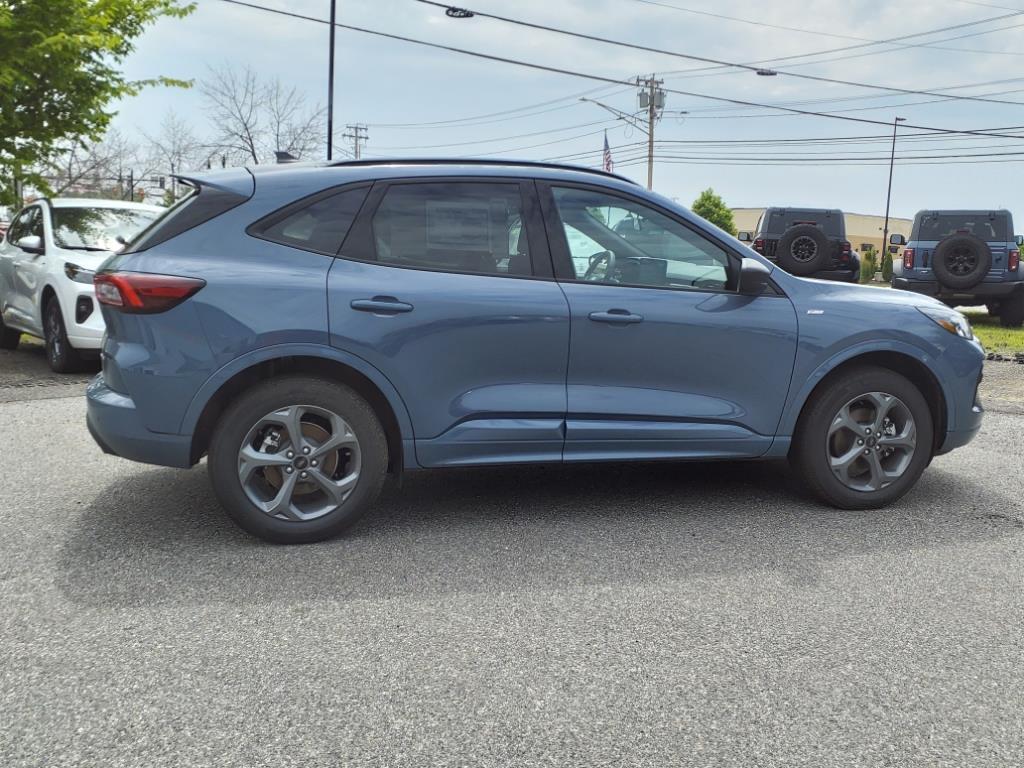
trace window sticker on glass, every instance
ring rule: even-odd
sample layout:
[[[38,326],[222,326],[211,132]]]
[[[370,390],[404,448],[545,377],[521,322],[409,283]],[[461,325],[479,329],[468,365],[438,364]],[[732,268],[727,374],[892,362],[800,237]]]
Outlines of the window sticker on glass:
[[[491,243],[490,210],[486,203],[474,204],[468,202],[426,201],[427,231],[427,247],[434,249],[447,249],[463,251],[476,251],[485,243],[489,248]]]

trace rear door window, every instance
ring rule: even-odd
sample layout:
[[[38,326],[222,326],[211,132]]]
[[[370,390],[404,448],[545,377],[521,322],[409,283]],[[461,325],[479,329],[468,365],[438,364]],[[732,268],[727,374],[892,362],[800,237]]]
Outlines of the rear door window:
[[[372,232],[375,257],[381,264],[436,270],[486,274],[526,276],[533,274],[519,183],[485,182],[397,183],[389,187],[372,218]]]
[[[784,210],[773,211],[768,215],[766,225],[768,234],[780,235],[792,227],[802,224],[811,224],[819,227],[830,237],[842,237],[844,232],[842,217],[832,212],[821,210],[795,209],[782,209]]]
[[[257,231],[258,236],[271,241],[332,256],[337,254],[368,192],[369,187],[360,187],[339,192],[287,210],[283,216],[275,216],[264,226]]]
[[[972,234],[984,241],[998,241],[1005,242],[1011,239],[1006,216],[993,216],[983,213],[973,215],[955,214],[939,214],[920,217],[916,221],[911,239],[926,241],[937,241],[958,233]]]

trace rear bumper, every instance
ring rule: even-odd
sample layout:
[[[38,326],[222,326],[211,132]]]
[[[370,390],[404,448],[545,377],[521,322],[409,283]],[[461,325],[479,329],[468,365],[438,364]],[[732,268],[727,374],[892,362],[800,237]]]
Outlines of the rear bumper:
[[[1004,298],[1024,291],[1024,281],[1012,282],[981,282],[967,290],[954,290],[941,285],[936,281],[913,280],[902,277],[894,277],[892,283],[893,288],[910,291],[946,300],[963,299],[965,304],[980,298]]]
[[[824,270],[816,272],[807,276],[816,279],[855,283],[859,281],[860,273],[859,268],[855,270]]]
[[[153,432],[145,428],[132,399],[109,388],[100,373],[91,381],[86,390],[87,406],[87,426],[92,437],[105,453],[140,462],[164,466],[190,468],[191,437]]]

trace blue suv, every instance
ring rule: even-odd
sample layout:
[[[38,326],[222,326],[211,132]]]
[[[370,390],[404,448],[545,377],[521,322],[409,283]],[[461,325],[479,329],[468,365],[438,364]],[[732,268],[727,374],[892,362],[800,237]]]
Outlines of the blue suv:
[[[524,162],[410,160],[225,171],[193,178],[194,192],[103,265],[94,282],[108,330],[102,348],[103,371],[88,387],[88,426],[102,450],[137,461],[188,468],[206,456],[212,486],[229,515],[248,532],[273,542],[311,542],[338,534],[370,506],[389,472],[485,464],[789,458],[799,479],[820,499],[846,509],[874,508],[892,502],[910,489],[934,455],[966,444],[978,431],[983,413],[976,394],[985,355],[963,316],[933,299],[790,276],[684,208],[619,176],[577,168]]]
[[[1014,234],[1012,216],[1008,210],[922,210],[915,215],[909,242],[900,235],[890,236],[890,246],[906,245],[902,258],[894,260],[892,287],[934,296],[950,306],[985,305],[991,315],[999,317],[1003,326],[1020,328],[1024,323],[1024,275],[1020,268],[1020,246],[1024,239]]]

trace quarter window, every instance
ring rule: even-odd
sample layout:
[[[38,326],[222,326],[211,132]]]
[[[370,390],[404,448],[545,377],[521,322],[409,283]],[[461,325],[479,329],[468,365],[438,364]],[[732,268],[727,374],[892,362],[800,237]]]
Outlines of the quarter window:
[[[379,263],[417,268],[500,275],[531,275],[532,270],[519,184],[466,182],[395,184],[388,189],[373,217],[372,226],[375,255]]]
[[[337,254],[368,192],[367,187],[346,190],[312,202],[264,228],[259,234],[263,238],[287,245],[333,256]]]
[[[725,250],[706,238],[656,210],[628,199],[588,190],[555,187],[553,192],[563,226],[576,280],[593,282],[671,288],[722,290],[729,285],[729,257]]]

